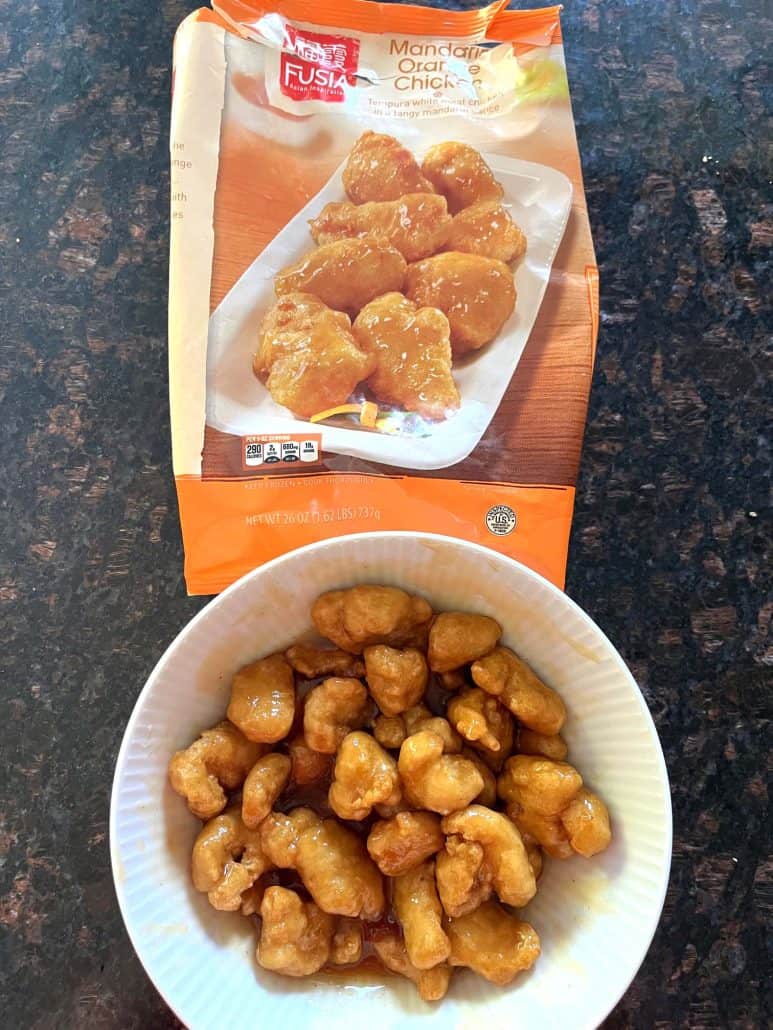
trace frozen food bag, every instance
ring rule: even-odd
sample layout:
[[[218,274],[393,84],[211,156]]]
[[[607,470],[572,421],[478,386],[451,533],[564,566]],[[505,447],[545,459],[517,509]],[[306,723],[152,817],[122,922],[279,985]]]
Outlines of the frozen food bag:
[[[171,141],[170,379],[173,457],[185,550],[185,577],[190,593],[215,593],[252,568],[291,549],[325,537],[378,529],[428,531],[466,538],[511,555],[562,586],[598,320],[598,282],[562,49],[558,7],[509,11],[505,2],[461,12],[357,0],[217,0],[184,20],[175,38]]]

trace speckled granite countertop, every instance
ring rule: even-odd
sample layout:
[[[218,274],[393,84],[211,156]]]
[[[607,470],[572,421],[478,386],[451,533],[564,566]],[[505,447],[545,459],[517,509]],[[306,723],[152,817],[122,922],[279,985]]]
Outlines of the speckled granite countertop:
[[[762,45],[773,33],[755,0],[568,0],[563,21],[572,91],[601,274],[602,325],[572,545],[568,589],[616,642],[642,686],[662,736],[673,785],[675,828],[673,871],[660,930],[637,978],[606,1025],[613,1027],[758,1028],[771,1020],[764,918],[772,913],[773,865],[766,836],[770,711],[770,459],[766,450],[765,331],[773,209],[769,180],[770,90]],[[170,44],[175,27],[195,2],[43,0],[27,6],[0,0],[0,305],[1,464],[0,895],[2,1022],[9,1027],[145,1028],[178,1025],[147,981],[124,932],[112,889],[107,844],[108,793],[117,749],[137,692],[161,651],[204,601],[185,598],[169,448],[165,338]]]

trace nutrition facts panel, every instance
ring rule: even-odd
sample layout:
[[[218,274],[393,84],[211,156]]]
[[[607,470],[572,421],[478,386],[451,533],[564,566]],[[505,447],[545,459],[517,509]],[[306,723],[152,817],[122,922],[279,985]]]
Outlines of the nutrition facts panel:
[[[296,435],[292,434],[258,434],[242,437],[242,458],[244,468],[252,470],[259,468],[269,469],[297,464],[315,464],[319,462],[321,450],[321,435],[317,434]]]

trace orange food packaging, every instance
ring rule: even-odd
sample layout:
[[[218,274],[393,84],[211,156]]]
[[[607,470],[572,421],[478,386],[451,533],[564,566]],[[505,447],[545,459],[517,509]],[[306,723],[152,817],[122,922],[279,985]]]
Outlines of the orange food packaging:
[[[185,552],[185,578],[190,594],[215,594],[250,569],[299,546],[328,537],[373,530],[429,531],[469,539],[518,559],[562,587],[598,323],[598,281],[566,74],[558,7],[510,11],[505,0],[462,12],[357,0],[216,0],[183,20],[175,37],[171,133],[170,382],[173,457]]]

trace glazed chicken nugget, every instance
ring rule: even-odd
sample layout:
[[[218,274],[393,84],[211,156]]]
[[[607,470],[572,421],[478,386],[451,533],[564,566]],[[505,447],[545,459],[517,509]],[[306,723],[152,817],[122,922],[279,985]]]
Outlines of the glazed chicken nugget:
[[[514,310],[516,301],[516,291],[512,273],[508,266],[500,261],[475,254],[447,251],[411,264],[405,278],[405,294],[418,305],[438,308],[447,316],[450,327],[451,345],[455,356],[478,349],[493,340]]]
[[[322,819],[310,808],[298,808],[287,814],[273,812],[262,822],[257,832],[265,856],[277,867],[297,870],[303,884],[319,907],[330,914],[375,921],[383,913],[385,901],[381,874],[369,855],[362,840],[350,830],[333,819]]]
[[[297,977],[307,976],[319,970],[327,961],[330,955],[335,923],[333,917],[320,910],[314,902],[305,902],[293,891],[280,886],[271,886],[266,889],[260,906],[261,930],[256,952],[257,961],[263,968],[285,975]]]
[[[238,807],[228,809],[205,824],[199,833],[194,844],[191,863],[192,879],[196,890],[207,893],[210,904],[220,911],[237,911],[241,906],[244,893],[249,890],[263,873],[272,868],[272,862],[264,850],[257,830],[252,830],[245,826]]]
[[[498,201],[504,196],[502,187],[479,152],[470,145],[453,140],[433,145],[425,156],[421,170],[437,191],[446,197],[449,210],[453,215],[467,207],[483,201]]]
[[[231,695],[227,711],[228,719],[236,725],[249,740],[266,743],[274,743],[284,738],[289,733],[295,714],[295,691],[293,670],[281,654],[274,654],[243,667],[232,680]]]
[[[343,184],[347,194],[356,205],[368,202],[395,200],[411,193],[435,193],[434,187],[422,172],[411,152],[396,139],[389,135],[366,131],[355,143],[342,174]]]
[[[608,809],[601,798],[583,787],[561,813],[560,818],[569,838],[572,849],[584,857],[589,858],[606,849],[611,840],[611,833]]]
[[[253,370],[259,378],[266,379],[275,361],[298,348],[298,333],[307,336],[323,321],[332,329],[338,329],[342,335],[351,331],[351,320],[344,312],[334,311],[313,294],[296,291],[280,297],[263,318],[258,335],[258,348],[253,361]]]
[[[284,789],[290,777],[292,765],[292,759],[286,755],[274,752],[259,759],[250,771],[244,783],[242,793],[242,818],[248,829],[255,829],[271,810],[275,802]]]
[[[371,300],[386,292],[402,290],[407,265],[400,252],[383,240],[369,236],[339,240],[325,244],[309,252],[294,264],[280,271],[275,280],[275,291],[278,297],[298,291],[314,294],[330,308],[354,315]]]
[[[331,591],[318,597],[311,609],[312,620],[318,632],[344,650],[360,655],[366,646],[383,643],[393,647],[414,646],[417,638],[428,626],[433,614],[430,605],[422,598],[413,596],[398,588],[373,585],[361,585],[349,589]]]
[[[446,672],[473,661],[489,653],[496,645],[503,630],[497,621],[487,616],[462,612],[441,612],[436,618],[431,627],[429,639],[428,660],[431,669],[436,672]]]
[[[210,729],[203,731],[200,737],[187,748],[175,753],[170,762],[168,771],[171,787],[186,799],[189,809],[194,815],[203,820],[211,819],[222,811],[227,805],[226,790],[234,790],[242,785],[247,774],[264,750],[262,746],[247,739],[231,722],[225,720]]]
[[[443,739],[432,731],[421,731],[407,738],[401,747],[398,762],[398,767],[404,790],[406,800],[418,807],[445,814],[467,806],[483,789],[484,781],[476,766],[466,758],[456,754],[444,754]]]
[[[513,221],[507,210],[498,201],[485,201],[464,209],[454,216],[446,245],[448,250],[480,255],[507,263],[519,260],[526,251],[526,236]]]
[[[369,375],[373,367],[374,359],[359,348],[352,333],[350,320],[344,313],[333,311],[316,298],[304,293],[292,293],[281,299],[269,312],[263,322],[258,351],[254,360],[254,371],[264,381],[273,399],[300,417],[307,418],[315,413],[346,402],[357,385]]]
[[[302,832],[298,841],[296,867],[306,888],[323,911],[338,915],[361,918],[370,921],[378,919],[384,911],[385,901],[381,874],[367,852],[363,840],[333,819],[322,820]]]
[[[446,816],[442,821],[442,829],[448,835],[455,834],[468,842],[480,844],[483,850],[485,861],[491,872],[491,884],[502,902],[515,907],[524,907],[536,894],[536,881],[521,835],[511,820],[502,814],[480,805],[473,804],[464,809]]]
[[[317,413],[346,403],[359,383],[366,379],[372,367],[371,358],[358,349],[351,334],[344,334],[321,323],[310,334],[297,336],[293,351],[275,361],[265,383],[273,400],[300,418],[307,419]]]
[[[398,813],[388,819],[377,821],[371,829],[367,839],[367,850],[383,874],[392,877],[401,875],[420,864],[440,850],[444,843],[444,836],[440,826],[440,819],[436,814],[424,811],[408,811]]]
[[[559,695],[539,679],[532,669],[512,651],[499,646],[495,651],[473,663],[471,671],[474,682],[488,693],[498,698],[524,726],[538,733],[550,736],[558,734],[565,721],[566,709]]]
[[[430,860],[395,878],[393,885],[393,903],[396,916],[402,927],[406,949],[413,965],[420,969],[429,969],[447,960],[450,953],[450,944],[442,926],[442,916],[443,910],[438,897],[435,879],[434,863]]]
[[[419,650],[412,648],[404,650],[396,649],[383,644],[366,647],[363,651],[369,690],[382,713],[387,716],[395,716],[414,706],[423,696],[428,681],[428,671],[425,657]]]
[[[400,293],[389,293],[372,301],[360,311],[353,328],[358,344],[374,361],[374,370],[368,378],[368,385],[376,399],[417,413],[430,420],[443,420],[459,408],[460,395],[451,373],[452,356],[449,321],[441,310],[430,307],[419,307]]]
[[[447,931],[451,944],[450,964],[468,967],[493,983],[503,986],[509,984],[518,973],[531,967],[541,953],[538,935],[531,925],[510,914],[498,903],[491,899],[466,915],[448,919]]]
[[[368,719],[370,705],[366,689],[359,680],[351,678],[331,677],[312,689],[306,697],[303,721],[304,736],[308,747],[323,754],[335,754],[336,750],[348,733],[365,725]]]
[[[317,243],[322,245],[340,239],[371,235],[385,240],[402,254],[407,262],[415,261],[435,253],[447,243],[452,223],[444,197],[428,193],[411,193],[392,201],[378,201],[358,205],[345,202],[327,204],[316,219],[310,222],[311,235]]]
[[[401,791],[396,762],[368,732],[356,731],[345,736],[338,749],[335,762],[334,776],[328,795],[331,808],[341,819],[358,821],[367,817],[376,805],[395,806],[401,801]]]
[[[575,797],[583,784],[582,777],[574,767],[565,762],[555,762],[540,756],[516,755],[508,759],[498,781],[499,796],[508,803],[516,802],[524,808],[546,816],[558,816]]]
[[[286,660],[300,675],[307,679],[314,679],[325,676],[331,676],[359,678],[365,675],[365,666],[362,660],[342,650],[324,650],[319,648],[298,644],[290,647],[285,653]]]
[[[448,718],[462,736],[474,746],[488,752],[501,753],[507,757],[512,749],[514,732],[512,715],[498,701],[479,688],[469,687],[454,695],[448,705]]]

